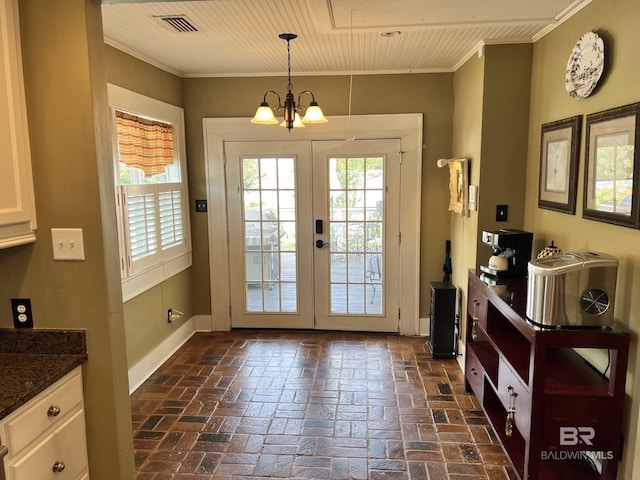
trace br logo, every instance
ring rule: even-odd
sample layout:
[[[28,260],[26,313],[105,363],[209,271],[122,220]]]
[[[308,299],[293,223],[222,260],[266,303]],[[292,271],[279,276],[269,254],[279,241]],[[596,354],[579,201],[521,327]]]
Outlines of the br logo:
[[[591,427],[560,427],[560,445],[567,445],[571,446],[580,444],[593,445],[592,440],[595,436],[595,429]]]

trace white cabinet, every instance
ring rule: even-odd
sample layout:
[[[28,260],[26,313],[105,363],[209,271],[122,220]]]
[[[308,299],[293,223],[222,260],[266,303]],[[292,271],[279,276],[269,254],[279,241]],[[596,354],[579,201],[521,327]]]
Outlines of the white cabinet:
[[[6,480],[89,480],[81,368],[78,367],[21,407],[0,421],[0,442],[8,447],[9,453],[4,459]]]
[[[0,249],[35,241],[36,222],[28,130],[22,68],[17,0],[0,0],[0,218]]]

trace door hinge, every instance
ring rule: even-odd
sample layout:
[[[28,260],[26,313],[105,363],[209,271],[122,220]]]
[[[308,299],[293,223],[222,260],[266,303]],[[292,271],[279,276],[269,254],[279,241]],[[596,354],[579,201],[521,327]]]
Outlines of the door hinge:
[[[403,157],[406,152],[402,150],[401,150],[397,153],[399,153],[399,163],[402,164],[403,162]]]
[[[401,310],[399,307],[398,312],[398,320],[402,319],[401,318]]]
[[[401,236],[402,236],[401,232],[398,232],[398,243],[401,244]]]

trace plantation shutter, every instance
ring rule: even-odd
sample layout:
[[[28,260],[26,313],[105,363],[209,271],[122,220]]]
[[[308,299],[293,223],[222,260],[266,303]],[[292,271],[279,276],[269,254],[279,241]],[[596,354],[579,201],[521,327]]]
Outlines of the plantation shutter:
[[[183,193],[181,184],[163,184],[158,186],[158,203],[160,230],[160,243],[163,257],[172,256],[183,252],[185,247],[185,242],[183,216]]]
[[[127,233],[126,244],[129,272],[134,274],[144,270],[157,263],[160,259],[158,236],[157,206],[156,195],[152,186],[137,185],[135,186],[123,186],[125,204],[126,224]]]

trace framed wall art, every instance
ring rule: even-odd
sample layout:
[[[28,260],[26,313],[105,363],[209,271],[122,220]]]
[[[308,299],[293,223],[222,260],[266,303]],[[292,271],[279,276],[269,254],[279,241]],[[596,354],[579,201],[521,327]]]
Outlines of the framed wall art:
[[[467,159],[454,159],[448,161],[450,177],[449,186],[450,195],[449,210],[464,216],[468,216],[468,163]]]
[[[582,116],[575,116],[570,118],[543,124],[541,130],[540,167],[538,207],[575,215],[578,162]]]
[[[586,119],[586,156],[583,218],[637,228],[639,219],[640,185],[639,180],[640,168],[636,146],[640,143],[640,102],[588,115]]]

